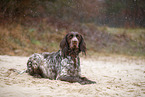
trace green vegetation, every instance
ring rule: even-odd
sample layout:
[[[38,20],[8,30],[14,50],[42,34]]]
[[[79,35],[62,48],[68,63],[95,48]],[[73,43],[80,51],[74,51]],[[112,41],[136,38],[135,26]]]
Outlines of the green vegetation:
[[[129,28],[121,28],[101,27],[97,26],[94,24],[81,24],[79,29],[83,29],[83,33],[81,32],[83,35],[85,39],[87,45],[88,53],[98,53],[111,54],[115,54],[139,56],[145,56],[145,42],[144,44],[145,38],[145,30],[144,28],[138,29],[140,28],[133,28],[135,29]],[[0,42],[1,46],[0,50],[0,54],[17,55],[29,55],[33,53],[47,52],[49,51],[50,52],[59,50],[59,44],[62,39],[66,34],[67,32],[68,31],[62,28],[60,30],[56,30],[56,28],[48,26],[49,25],[42,26],[44,27],[43,32],[40,33],[39,27],[30,26],[30,27],[25,26],[18,24],[12,24],[14,25],[10,25],[7,27],[0,27],[1,32],[0,35]]]
[[[1,0],[0,3],[0,54],[17,55],[29,55],[38,52],[38,53],[43,52],[49,51],[50,52],[59,50],[59,44],[63,37],[70,31],[77,31],[81,33],[84,37],[87,45],[88,53],[90,54],[94,53],[113,54],[118,54],[138,56],[145,56],[145,42],[144,44],[145,38],[145,23],[144,12],[145,8],[144,5],[144,0],[101,0]]]
[[[109,27],[98,27],[99,30],[109,32],[107,33],[111,34],[112,37],[113,35],[113,42],[110,43],[110,46],[107,51],[112,52],[116,52],[120,54],[135,55],[140,56],[138,55],[142,55],[145,56],[144,49],[145,51],[145,42],[144,44],[145,38],[145,29],[143,28],[115,28],[111,27],[113,28]]]

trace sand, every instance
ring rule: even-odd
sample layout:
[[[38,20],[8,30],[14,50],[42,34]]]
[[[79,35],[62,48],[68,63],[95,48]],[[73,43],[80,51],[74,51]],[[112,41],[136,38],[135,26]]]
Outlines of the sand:
[[[35,78],[31,76],[26,73],[22,74],[17,74],[16,72],[10,71],[7,69],[14,68],[22,71],[26,69],[26,63],[28,59],[28,57],[27,57],[0,55],[0,97],[57,97],[55,96],[64,97],[145,97],[145,59],[137,58],[131,58],[120,56],[105,56],[107,57],[102,56],[94,58],[81,58],[81,66],[82,76],[86,76],[88,79],[93,80],[97,82],[97,84],[83,85],[78,84],[80,83],[70,83],[57,80],[52,80],[41,78]]]

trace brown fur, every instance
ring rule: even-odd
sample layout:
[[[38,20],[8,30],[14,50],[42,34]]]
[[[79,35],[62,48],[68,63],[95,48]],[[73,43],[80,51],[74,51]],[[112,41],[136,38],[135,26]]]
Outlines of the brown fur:
[[[40,77],[59,80],[70,82],[77,82],[81,84],[86,84],[97,83],[86,78],[81,76],[80,64],[79,53],[82,52],[86,54],[86,45],[82,36],[82,35],[77,32],[71,32],[67,34],[60,43],[60,48],[61,48],[58,52],[50,53],[46,52],[39,54],[36,53],[31,56],[30,57],[27,63],[27,70],[29,74],[36,77]]]
[[[82,36],[82,35],[77,32],[71,32],[67,34],[60,43],[60,47],[62,51],[63,55],[63,57],[69,56],[73,56],[72,57],[76,58],[76,57],[81,51],[86,54],[86,45]],[[70,40],[72,40],[68,37],[71,35],[75,35],[74,34],[79,36],[77,38],[79,43],[77,44],[79,44],[79,48],[70,48]],[[75,37],[77,36],[72,36]]]

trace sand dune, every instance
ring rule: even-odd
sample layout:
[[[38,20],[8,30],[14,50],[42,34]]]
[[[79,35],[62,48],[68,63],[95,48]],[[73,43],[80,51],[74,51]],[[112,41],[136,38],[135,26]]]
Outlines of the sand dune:
[[[22,74],[17,74],[16,72],[10,71],[7,69],[14,68],[22,71],[26,69],[26,63],[28,59],[28,57],[11,56],[2,56],[1,54],[0,59],[0,97],[54,97],[58,96],[67,97],[106,97],[145,97],[145,60],[143,59],[130,58],[118,56],[98,57],[91,59],[93,58],[81,58],[81,64],[82,76],[86,76],[88,79],[93,80],[97,82],[97,84],[83,85],[78,84],[80,83],[70,83],[56,80],[42,79],[38,78],[34,78],[26,73]]]

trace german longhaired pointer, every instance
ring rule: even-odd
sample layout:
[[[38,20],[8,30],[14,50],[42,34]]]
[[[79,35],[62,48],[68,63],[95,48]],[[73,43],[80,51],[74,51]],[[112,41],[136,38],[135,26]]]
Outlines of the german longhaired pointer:
[[[79,53],[82,52],[86,54],[86,45],[82,36],[82,35],[77,32],[71,32],[67,34],[60,43],[60,49],[58,52],[52,53],[45,52],[40,54],[36,53],[31,56],[30,57],[27,63],[27,72],[31,75],[37,77],[48,78],[54,80],[54,79],[58,80],[65,81],[73,83],[73,82],[77,82],[81,84],[89,84],[96,83],[96,82],[89,80],[85,77],[81,77],[80,61],[79,57]]]

